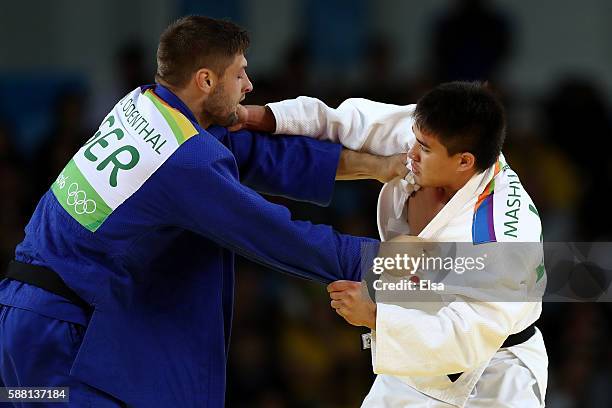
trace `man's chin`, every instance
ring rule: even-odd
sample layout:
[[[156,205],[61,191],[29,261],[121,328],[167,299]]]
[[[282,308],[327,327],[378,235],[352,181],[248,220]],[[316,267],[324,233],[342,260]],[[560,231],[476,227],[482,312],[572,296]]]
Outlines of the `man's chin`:
[[[226,119],[226,123],[222,126],[229,127],[230,127],[238,123],[239,118],[238,117],[236,110],[228,115]]]
[[[427,178],[425,178],[421,175],[423,174],[416,175],[416,173],[414,179],[416,184],[422,187],[420,188],[431,187],[435,187],[428,182]]]
[[[236,112],[233,112],[228,115],[223,117],[219,116],[213,117],[211,117],[211,123],[212,125],[216,125],[224,127],[230,127],[234,125],[238,122],[238,116]]]

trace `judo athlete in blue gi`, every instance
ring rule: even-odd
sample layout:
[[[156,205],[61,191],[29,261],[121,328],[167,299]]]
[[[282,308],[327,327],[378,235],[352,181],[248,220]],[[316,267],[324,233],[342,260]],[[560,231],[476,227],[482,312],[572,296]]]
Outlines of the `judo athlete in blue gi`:
[[[70,404],[61,406],[88,407],[220,407],[224,406],[226,360],[232,319],[235,253],[299,277],[327,283],[341,279],[360,281],[360,244],[373,240],[339,234],[327,226],[292,220],[288,209],[264,200],[256,191],[324,205],[330,201],[335,177],[365,176],[368,163],[389,163],[391,159],[340,150],[342,146],[302,137],[282,137],[243,130],[233,133],[218,125],[235,124],[238,105],[252,86],[245,72],[248,35],[232,23],[194,16],[178,20],[160,36],[156,84],[137,88],[123,97],[103,120],[99,129],[72,158],[37,206],[4,280],[0,281],[0,386],[70,386]],[[46,406],[24,401],[13,406]],[[376,178],[393,178],[388,174]]]

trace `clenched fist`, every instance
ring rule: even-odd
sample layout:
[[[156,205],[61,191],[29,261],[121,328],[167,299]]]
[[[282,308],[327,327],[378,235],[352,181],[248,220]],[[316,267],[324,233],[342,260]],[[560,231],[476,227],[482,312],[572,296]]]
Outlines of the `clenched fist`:
[[[327,287],[331,300],[331,307],[350,324],[357,326],[365,326],[375,330],[376,322],[376,305],[369,296],[365,283],[341,280],[330,283]]]

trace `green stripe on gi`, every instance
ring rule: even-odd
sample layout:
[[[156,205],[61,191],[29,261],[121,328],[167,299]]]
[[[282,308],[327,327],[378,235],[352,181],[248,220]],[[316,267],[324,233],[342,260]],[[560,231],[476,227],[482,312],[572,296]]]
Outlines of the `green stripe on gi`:
[[[84,227],[93,232],[104,222],[107,217],[111,214],[112,210],[98,194],[95,190],[85,178],[72,158],[52,186],[52,191],[64,209]]]

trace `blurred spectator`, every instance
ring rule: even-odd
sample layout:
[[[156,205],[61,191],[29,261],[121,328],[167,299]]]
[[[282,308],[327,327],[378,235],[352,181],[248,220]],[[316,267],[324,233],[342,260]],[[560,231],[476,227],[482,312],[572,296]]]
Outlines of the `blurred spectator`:
[[[22,166],[23,160],[17,153],[14,143],[14,136],[11,126],[4,120],[0,119],[0,264],[2,268],[0,276],[4,274],[4,267],[13,257],[15,245],[23,239],[23,228],[29,215],[26,204],[28,197],[27,180],[24,175]]]
[[[609,153],[612,146],[612,112],[605,98],[601,93],[599,85],[578,77],[565,79],[556,87],[546,99],[544,105],[544,123],[548,142],[557,147],[565,154],[565,165],[576,164],[579,170],[579,180],[568,180],[579,185],[583,191],[579,204],[578,223],[580,227],[578,237],[584,240],[610,240],[612,236],[612,218],[606,216],[608,207],[606,201],[595,198],[601,196],[603,188],[612,184],[612,163],[609,158]],[[563,177],[552,177],[551,181],[556,180],[560,183],[564,182]]]
[[[56,98],[50,131],[42,138],[42,142],[38,147],[33,156],[29,167],[31,183],[32,205],[30,209],[32,211],[40,198],[50,187],[66,164],[79,149],[94,133],[86,125],[86,96],[84,91],[80,89],[69,88],[61,91]]]
[[[487,0],[455,0],[455,7],[440,16],[434,24],[432,36],[433,67],[435,82],[444,82],[452,80],[494,80],[503,64],[511,51],[513,37],[509,19],[503,12],[487,4]]]
[[[541,217],[544,239],[548,241],[576,241],[577,224],[575,216],[583,191],[579,169],[574,164],[565,152],[558,147],[543,140],[540,135],[532,132],[519,135],[509,133],[504,153],[508,161],[519,176],[521,181],[532,196]]]
[[[312,88],[312,78],[310,74],[312,69],[312,63],[311,54],[307,43],[303,40],[298,40],[290,45],[285,52],[285,56],[282,59],[283,63],[277,71],[267,76],[263,75],[254,81],[254,91],[248,95],[245,103],[250,104],[264,104],[285,99],[297,97],[301,95],[307,95],[311,96],[317,94]]]
[[[551,362],[549,370],[550,384],[547,400],[549,406],[565,408],[592,407],[607,407],[606,401],[610,401],[609,389],[605,392],[601,393],[601,381],[607,381],[609,387],[610,379],[609,364],[610,352],[607,347],[610,335],[609,320],[605,317],[603,304],[586,303],[563,305],[563,328],[560,334],[559,349],[550,349],[549,356]],[[553,338],[549,337],[547,343],[552,342]],[[605,364],[600,366],[601,362]]]
[[[103,87],[100,91],[93,95],[93,108],[87,117],[92,127],[97,127],[102,119],[119,99],[121,99],[125,94],[139,86],[154,83],[155,70],[153,67],[155,63],[154,59],[148,60],[152,54],[146,51],[144,47],[140,41],[132,39],[122,44],[115,53],[114,70],[111,81]]]
[[[280,319],[280,310],[274,286],[277,272],[266,270],[243,259],[239,259],[237,270],[236,289],[236,309],[241,311],[235,317],[233,324],[235,328],[233,332],[231,350],[232,357],[229,361],[228,378],[227,405],[234,407],[264,407],[276,400],[284,400],[282,393],[283,388],[278,386],[282,381],[279,375],[278,347],[277,338],[269,334],[281,332]],[[270,402],[260,405],[256,403],[260,398]]]
[[[116,79],[121,95],[126,93],[141,85],[153,82],[153,73],[149,68],[145,58],[146,53],[143,46],[140,42],[132,40],[123,44],[119,49],[116,55]]]
[[[354,88],[346,92],[348,97],[362,97],[380,102],[398,104],[408,104],[415,103],[417,98],[412,89],[411,78],[404,76],[397,76],[394,72],[394,63],[397,58],[394,54],[393,45],[386,37],[378,35],[370,37],[365,48],[363,68],[363,72]]]
[[[283,94],[287,97],[296,97],[304,94],[310,91],[311,82],[312,78],[310,77],[311,67],[311,54],[307,44],[303,41],[298,41],[289,48],[286,53],[285,63],[274,81],[277,87],[278,94]]]
[[[19,154],[15,146],[14,133],[12,127],[6,119],[0,117],[0,161],[10,166],[21,167],[23,158]]]

